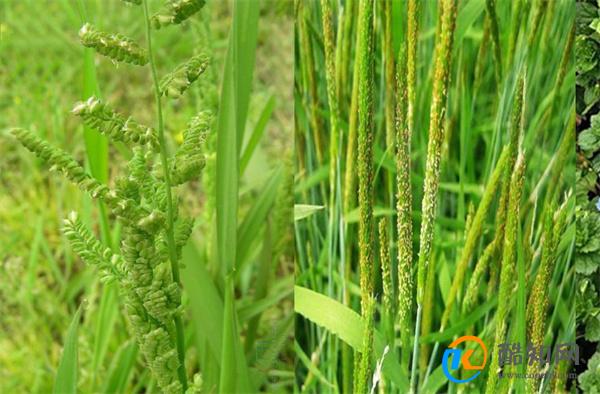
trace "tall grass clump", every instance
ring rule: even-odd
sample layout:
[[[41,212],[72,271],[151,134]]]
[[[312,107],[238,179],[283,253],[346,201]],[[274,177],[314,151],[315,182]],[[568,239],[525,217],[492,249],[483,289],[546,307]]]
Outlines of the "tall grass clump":
[[[525,350],[534,338],[548,348],[573,339],[573,317],[570,312],[575,290],[570,283],[574,237],[572,183],[574,166],[571,122],[573,65],[570,61],[574,7],[567,2],[554,2],[554,10],[545,12],[539,2],[530,7],[524,2],[442,0],[433,5],[411,0],[404,2],[341,1],[330,10],[316,2],[302,2],[303,18],[295,31],[301,43],[296,49],[296,138],[297,170],[295,227],[297,260],[295,299],[298,318],[296,332],[297,350],[304,354],[296,369],[297,388],[311,392],[517,392],[554,390],[572,385],[569,380],[499,378],[499,373],[541,371],[544,365],[499,365],[498,345],[515,343]],[[465,384],[452,383],[444,373],[443,356],[449,344],[466,334],[479,337],[488,348],[487,364],[476,378]],[[338,125],[331,122],[329,108],[314,98],[324,97],[331,80],[327,75],[327,35],[333,35],[339,48],[336,58]],[[318,156],[329,147],[317,145],[314,126],[318,122],[321,142],[337,128],[338,157]],[[332,194],[341,195],[339,220],[332,226],[329,214]],[[343,178],[332,191],[330,165],[336,159]],[[473,350],[471,364],[482,362],[483,351],[464,342],[460,350]],[[476,372],[459,367],[448,371],[457,379],[468,379]],[[340,242],[339,254],[329,254],[331,238]],[[563,364],[548,367],[553,371],[569,371]],[[370,74],[364,75],[366,61],[372,64]],[[323,14],[333,13],[331,26]]]

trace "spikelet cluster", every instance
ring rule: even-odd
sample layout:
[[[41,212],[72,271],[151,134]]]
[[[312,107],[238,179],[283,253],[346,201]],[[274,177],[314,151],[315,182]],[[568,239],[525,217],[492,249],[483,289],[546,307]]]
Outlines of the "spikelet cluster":
[[[469,313],[476,304],[478,294],[483,276],[490,262],[493,258],[497,249],[498,241],[495,237],[486,247],[477,262],[475,268],[469,281],[463,302],[462,308],[463,314]]]
[[[510,301],[510,294],[513,290],[513,281],[516,263],[517,236],[520,219],[520,202],[523,185],[525,166],[524,156],[520,154],[511,178],[506,220],[506,225],[504,233],[504,240],[502,262],[500,277],[500,286],[498,298],[498,307],[496,316],[496,327],[494,344],[499,344],[503,342],[505,338],[507,328],[508,314],[510,310],[509,299]],[[487,394],[495,393],[498,376],[497,372],[499,365],[499,358],[493,357],[487,382],[486,389]]]
[[[528,303],[527,318],[529,326],[529,336],[531,343],[537,346],[543,345],[546,319],[546,314],[548,303],[548,296],[547,291],[556,260],[558,246],[567,218],[568,210],[564,205],[555,217],[554,216],[556,205],[550,204],[546,210],[547,211],[544,226],[543,240],[541,260]],[[539,371],[543,366],[536,363],[528,363],[528,373],[534,373]],[[528,391],[532,393],[536,392],[536,382],[533,378],[528,381]]]
[[[379,232],[380,262],[382,274],[383,296],[383,302],[384,310],[391,315],[393,292],[391,274],[391,263],[390,259],[387,229],[387,220],[383,217],[379,222],[378,228]]]
[[[80,41],[84,46],[93,48],[101,54],[117,61],[138,65],[145,65],[148,61],[147,51],[141,47],[131,39],[119,33],[109,33],[100,31],[90,24],[86,22],[82,27],[79,32]]]
[[[335,77],[336,73],[334,37],[334,28],[331,4],[331,0],[321,0],[322,15],[323,35],[325,58],[327,98],[329,106],[330,118],[330,140],[329,144],[330,166],[329,170],[330,192],[331,197],[330,206],[334,206],[336,178],[336,169],[339,158],[338,154],[339,128],[338,124],[339,116],[338,94]],[[330,218],[334,216],[332,211]]]
[[[187,19],[202,9],[205,4],[205,0],[168,0],[161,10],[151,17],[152,26],[156,29],[174,24],[179,24]]]
[[[370,373],[370,369],[371,357],[373,349],[374,331],[374,319],[375,301],[373,297],[369,296],[365,302],[365,307],[363,316],[364,328],[362,348],[360,353],[361,357],[355,357],[354,389],[353,392],[358,393],[367,393]]]
[[[405,77],[407,68],[407,52],[402,50],[397,69],[396,125],[396,142],[397,196],[396,200],[398,243],[398,317],[400,328],[400,333],[403,364],[408,365],[410,353],[410,340],[412,321],[413,289],[414,285],[412,271],[413,265],[412,234],[413,230],[412,221],[412,212],[411,165],[411,143],[412,135],[408,116],[407,83],[408,79]]]
[[[146,210],[136,204],[136,202],[130,199],[120,197],[118,193],[89,175],[81,165],[68,153],[58,148],[51,145],[28,130],[22,129],[13,129],[12,133],[26,148],[37,156],[50,166],[51,170],[55,170],[60,172],[83,191],[87,193],[92,197],[102,200],[115,214],[120,215],[126,221],[135,221],[139,220],[149,213]]]
[[[373,289],[373,255],[372,251],[373,237],[373,159],[373,93],[373,62],[372,58],[373,44],[373,1],[366,1],[361,3],[359,26],[360,38],[359,56],[358,101],[358,168],[359,190],[358,194],[359,206],[359,260],[360,272],[361,306],[362,311],[366,306],[366,302]]]
[[[486,10],[488,17],[489,23],[492,39],[494,54],[495,71],[496,79],[499,84],[502,79],[502,65],[501,48],[500,43],[498,21],[496,13],[496,9],[495,0],[486,0]]]
[[[358,153],[358,186],[359,220],[358,229],[361,302],[362,317],[366,319],[368,325],[372,322],[368,319],[369,309],[369,304],[373,302],[373,253],[372,249],[374,228],[373,219],[373,99],[373,5],[373,0],[366,0],[359,3],[359,33],[357,55],[359,61],[358,90],[358,127],[357,131]],[[366,346],[362,353],[355,352],[355,359],[358,370],[355,375],[355,381],[354,386],[355,392],[366,392],[367,378],[370,373],[371,352],[370,347]],[[369,340],[366,335],[365,341]]]
[[[177,151],[171,165],[171,181],[173,186],[182,184],[198,177],[205,165],[205,156],[202,150],[204,144],[213,118],[209,112],[204,111],[191,119],[184,133],[184,139],[182,144]]]
[[[173,71],[165,76],[160,83],[160,90],[163,95],[174,98],[180,97],[188,88],[207,68],[209,64],[209,59],[207,55],[202,53],[192,57],[192,58],[176,67]]]
[[[156,133],[152,128],[140,124],[130,117],[126,118],[122,115],[116,112],[98,98],[92,96],[86,101],[77,103],[73,109],[72,113],[82,118],[84,123],[90,127],[116,141],[121,141],[127,143],[134,143],[144,145],[148,145],[152,148],[156,148],[158,145]]]
[[[157,246],[157,234],[147,232],[136,226],[127,226],[125,230],[121,248],[126,265],[126,278],[122,283],[126,300],[126,307],[130,321],[148,365],[163,392],[168,393],[181,393],[181,384],[178,379],[177,372],[179,365],[176,347],[169,333],[172,328],[172,318],[174,313],[179,313],[181,298],[179,287],[172,279],[163,255]]]
[[[103,245],[85,226],[79,218],[76,212],[72,212],[69,216],[63,223],[63,232],[69,241],[73,249],[87,264],[97,266],[101,272],[103,281],[107,282],[123,278],[123,262],[122,258]]]
[[[195,222],[193,218],[182,218],[178,220],[175,226],[175,231],[174,235],[175,243],[177,250],[178,258],[182,257],[181,256],[181,249],[186,245],[188,241],[191,236]]]
[[[424,294],[426,274],[431,252],[433,238],[434,222],[436,214],[440,172],[441,146],[444,139],[444,131],[445,109],[447,98],[447,86],[449,79],[457,5],[455,0],[447,0],[443,2],[440,20],[440,34],[435,36],[440,40],[436,44],[434,82],[432,94],[431,113],[429,129],[429,135],[422,206],[422,212],[423,218],[421,224],[417,284],[417,302],[421,304]]]

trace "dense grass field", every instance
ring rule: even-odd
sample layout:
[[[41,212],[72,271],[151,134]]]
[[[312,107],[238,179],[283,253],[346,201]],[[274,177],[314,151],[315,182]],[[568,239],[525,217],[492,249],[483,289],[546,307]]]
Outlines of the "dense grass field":
[[[112,214],[29,152],[11,134],[12,127],[24,128],[70,154],[98,179],[113,187],[132,156],[131,145],[109,141],[86,127],[71,111],[77,102],[95,93],[117,111],[153,127],[158,124],[151,69],[117,62],[83,47],[77,35],[85,19],[101,31],[122,33],[145,47],[147,43],[143,6],[120,1],[14,1],[0,3],[0,212],[0,393],[40,393],[72,391],[85,392],[160,392],[156,380],[136,342],[120,283],[103,284],[99,269],[84,264],[60,229],[71,211],[77,211],[82,222],[115,253],[119,253],[124,227]],[[292,61],[293,39],[291,3],[274,1],[235,3],[212,1],[182,24],[151,31],[156,70],[161,77],[194,55],[203,52],[211,59],[206,70],[178,100],[162,97],[166,151],[171,154],[183,143],[188,121],[200,111],[211,111],[215,117],[201,149],[205,164],[200,179],[172,189],[174,198],[179,200],[179,214],[196,218],[190,240],[182,251],[180,275],[183,286],[181,315],[185,348],[185,375],[196,392],[224,392],[245,382],[252,391],[289,392],[293,386],[292,305],[293,267],[291,215],[292,159]],[[147,1],[150,14],[160,10],[164,1]],[[235,81],[236,91],[226,88],[225,77]],[[231,128],[226,123],[233,115],[235,122]]]
[[[600,389],[600,244],[597,239],[600,228],[600,10],[597,0],[0,0],[0,393],[528,393],[598,393]]]
[[[574,4],[568,1],[530,2],[444,0],[437,2],[351,1],[298,2],[296,9],[296,55],[295,76],[297,172],[295,230],[297,248],[295,306],[297,314],[295,344],[297,354],[296,389],[303,392],[510,392],[561,392],[574,389],[575,380],[567,374],[573,365],[567,361],[499,366],[498,345],[515,343],[525,355],[529,343],[551,347],[575,341],[575,272],[571,260],[575,239],[573,184],[575,180],[574,132]],[[468,379],[481,372],[467,383],[450,383],[441,358],[452,341],[468,334],[479,337],[489,352],[486,360],[481,347],[471,340],[472,366],[486,364],[482,371],[450,370],[455,379]],[[522,373],[553,372],[555,377],[538,379],[500,378],[497,371]]]

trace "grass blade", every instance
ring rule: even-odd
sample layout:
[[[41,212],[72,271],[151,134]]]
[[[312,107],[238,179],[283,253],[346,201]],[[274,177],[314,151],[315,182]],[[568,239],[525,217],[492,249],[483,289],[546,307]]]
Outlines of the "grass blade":
[[[348,344],[356,351],[361,351],[363,347],[363,336],[365,329],[364,321],[358,313],[338,302],[324,295],[300,286],[295,286],[294,291],[295,311],[316,324],[325,328]],[[408,377],[395,358],[387,355],[383,363],[383,374],[397,385],[401,392],[408,392]],[[380,359],[384,351],[386,344],[384,337],[379,331],[375,330],[373,344],[374,358]]]
[[[114,359],[114,361],[109,371],[108,378],[105,385],[102,390],[102,392],[109,393],[120,393],[125,392],[131,371],[133,370],[138,353],[138,347],[134,340],[129,340],[120,347]]]
[[[217,170],[216,199],[218,260],[225,277],[225,295],[223,321],[223,334],[221,346],[221,355],[220,392],[249,391],[249,379],[245,357],[239,345],[239,335],[236,319],[234,293],[234,271],[237,265],[237,232],[239,157],[245,126],[254,67],[259,7],[248,0],[234,2],[233,23],[225,66],[217,130]]]
[[[275,97],[272,95],[265,105],[244,150],[240,160],[240,174],[243,175],[251,158],[263,135],[274,108],[275,106]]]
[[[56,378],[53,390],[53,394],[59,394],[76,393],[77,391],[78,348],[78,331],[82,310],[82,305],[80,305],[77,310],[73,319],[69,326],[65,339],[60,363],[57,371]]]
[[[277,191],[282,177],[282,168],[278,167],[271,177],[262,188],[262,191],[256,199],[256,201],[245,217],[238,229],[237,254],[238,268],[244,263],[251,249],[252,243],[257,237],[256,236],[260,230],[274,202],[277,195]]]

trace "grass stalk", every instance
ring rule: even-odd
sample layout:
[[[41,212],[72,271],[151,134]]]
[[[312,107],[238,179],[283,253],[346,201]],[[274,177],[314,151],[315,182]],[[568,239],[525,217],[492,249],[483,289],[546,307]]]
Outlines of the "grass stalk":
[[[385,114],[386,136],[386,145],[390,147],[394,146],[395,134],[395,124],[394,120],[395,110],[395,75],[395,67],[394,54],[392,38],[392,0],[383,0],[382,7],[384,31],[383,36],[383,48],[382,55],[385,67]]]
[[[530,33],[527,40],[528,46],[529,48],[533,47],[537,36],[542,27],[542,21],[548,7],[548,0],[539,0],[534,3],[533,16],[530,25]]]
[[[469,281],[462,306],[462,314],[468,314],[476,304],[480,288],[481,288],[483,276],[490,262],[494,257],[498,247],[498,239],[495,237],[485,248],[481,256],[476,263],[473,273]]]
[[[506,60],[507,60],[507,67],[511,64],[513,60],[513,56],[516,48],[522,25],[522,21],[524,10],[525,0],[517,0],[514,4],[515,9],[512,14],[511,23],[511,29],[509,39],[509,43]]]
[[[358,148],[359,210],[359,256],[361,299],[361,310],[366,311],[367,302],[373,291],[373,253],[372,249],[373,239],[373,125],[373,77],[372,73],[373,61],[373,0],[361,1],[360,23],[361,27],[359,29],[361,33],[359,52],[359,89],[358,94],[359,98],[358,115],[359,120],[358,131]]]
[[[308,87],[307,92],[311,114],[310,119],[317,159],[319,164],[323,163],[323,147],[320,117],[318,113],[318,100],[317,87],[315,77],[315,73],[314,56],[313,52],[307,24],[308,12],[307,5],[303,2],[299,2],[298,22],[299,37],[303,55],[307,58],[302,63],[305,67],[305,76]]]
[[[174,213],[171,190],[171,185],[168,161],[168,156],[164,132],[164,124],[161,100],[161,96],[152,47],[150,16],[148,10],[147,0],[143,0],[146,34],[149,62],[151,68],[158,121],[158,137],[163,174],[166,199],[167,215],[167,239],[169,259],[171,264],[171,271],[174,282],[181,288],[181,284],[174,235]],[[185,340],[181,315],[176,312],[173,316],[179,364],[178,369],[178,375],[184,391],[187,389],[187,381],[185,365]]]
[[[360,1],[359,19],[358,58],[359,73],[358,78],[358,128],[357,132],[358,152],[358,186],[359,220],[358,229],[361,306],[361,311],[363,318],[367,317],[369,302],[372,298],[373,290],[373,206],[373,78],[373,0]],[[360,366],[360,371],[354,371],[359,380],[354,382],[354,391],[361,392],[358,388],[367,383],[362,381],[370,373],[370,354],[355,352],[355,365]]]
[[[430,257],[432,244],[437,205],[437,197],[439,185],[441,147],[444,135],[445,107],[447,103],[447,85],[450,73],[453,38],[456,16],[456,0],[443,0],[440,35],[436,38],[439,43],[436,50],[435,73],[431,107],[430,111],[431,117],[429,128],[429,136],[422,207],[422,214],[417,283],[417,303],[422,304],[425,285],[425,278]]]
[[[345,161],[346,165],[344,180],[344,213],[348,213],[356,205],[356,170],[350,163],[354,163],[357,153],[358,114],[359,69],[360,55],[357,49],[355,53],[353,74],[351,98],[348,125],[348,132]],[[360,48],[361,44],[361,38],[363,26],[359,23],[357,27],[356,40],[356,48]],[[360,21],[360,14],[362,7],[360,7],[358,17]]]
[[[417,315],[415,328],[414,332],[413,351],[413,355],[411,367],[410,378],[410,393],[413,394],[417,393],[417,376],[418,364],[419,342],[419,334],[421,329],[422,311],[421,303],[417,303]]]
[[[505,148],[502,153],[485,189],[482,199],[467,233],[465,244],[453,278],[445,309],[441,319],[440,332],[445,329],[451,314],[459,291],[463,286],[464,278],[468,265],[471,260],[481,236],[484,222],[501,182],[509,157],[508,148]]]
[[[434,292],[436,280],[435,278],[436,272],[436,259],[432,259],[428,268],[426,285],[421,323],[420,333],[421,337],[428,335],[431,331],[434,313]],[[419,366],[418,370],[421,383],[424,379],[426,369],[428,365],[430,346],[429,344],[422,344],[419,356]]]
[[[398,318],[400,329],[401,351],[402,362],[407,370],[410,356],[410,342],[412,322],[413,290],[413,279],[412,270],[413,266],[412,217],[411,163],[411,135],[407,120],[407,93],[406,84],[407,78],[405,77],[407,56],[405,51],[401,50],[398,63],[396,113],[396,140],[397,196],[396,201],[398,244]]]
[[[408,0],[407,5],[407,51],[406,68],[407,82],[406,86],[407,94],[407,103],[406,112],[408,133],[411,137],[414,132],[415,124],[414,122],[416,103],[417,76],[416,71],[417,59],[418,35],[419,2],[415,0]]]
[[[496,327],[494,339],[494,345],[496,346],[504,341],[507,329],[507,319],[510,309],[510,294],[513,290],[515,285],[514,277],[516,262],[517,235],[519,230],[520,220],[519,210],[525,169],[525,162],[523,154],[520,154],[513,173],[511,179],[504,240],[502,263],[500,277],[500,287],[498,301],[498,307],[496,315]],[[498,380],[498,375],[499,361],[498,357],[492,357],[488,378],[486,385],[486,394],[491,394],[496,392],[496,384]]]
[[[444,138],[444,131],[445,111],[447,96],[447,86],[450,73],[454,32],[456,17],[456,0],[443,0],[439,21],[439,34],[436,38],[434,82],[432,94],[432,100],[430,112],[429,139],[428,143],[422,206],[422,213],[417,280],[417,325],[420,325],[421,317],[421,306],[423,306],[426,275],[431,253],[437,205],[437,196],[439,185],[441,148]],[[415,337],[415,346],[413,352],[413,365],[411,375],[411,387],[416,388],[416,372],[419,348],[417,340],[419,331],[417,329]]]
[[[357,359],[355,375],[354,380],[354,392],[359,393],[367,393],[370,374],[371,355],[373,350],[374,320],[375,301],[373,297],[369,296],[366,301],[363,318],[366,323],[363,335],[363,340],[361,357]]]
[[[389,249],[388,224],[387,218],[382,218],[379,222],[378,229],[381,273],[383,290],[383,311],[386,339],[388,343],[393,344],[394,338],[393,315],[394,317],[392,301],[393,297],[392,277],[391,279],[392,271]]]
[[[489,22],[490,30],[492,39],[494,56],[495,70],[496,80],[499,87],[502,80],[502,62],[500,40],[499,34],[498,19],[496,13],[496,7],[495,0],[486,0],[486,10]]]

